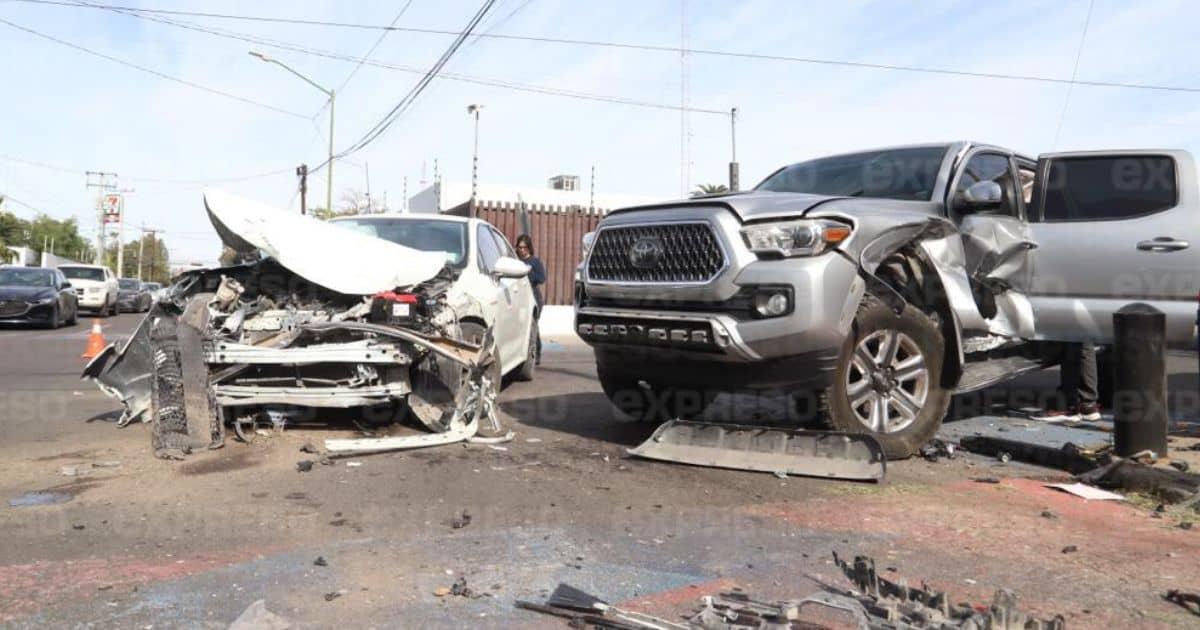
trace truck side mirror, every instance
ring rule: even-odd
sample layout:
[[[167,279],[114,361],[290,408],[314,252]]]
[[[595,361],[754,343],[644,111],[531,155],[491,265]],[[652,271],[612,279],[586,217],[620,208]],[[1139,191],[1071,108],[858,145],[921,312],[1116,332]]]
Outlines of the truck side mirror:
[[[981,181],[974,184],[956,195],[954,202],[954,209],[961,214],[967,214],[989,210],[1001,207],[1003,200],[1003,193],[999,184],[993,181]]]

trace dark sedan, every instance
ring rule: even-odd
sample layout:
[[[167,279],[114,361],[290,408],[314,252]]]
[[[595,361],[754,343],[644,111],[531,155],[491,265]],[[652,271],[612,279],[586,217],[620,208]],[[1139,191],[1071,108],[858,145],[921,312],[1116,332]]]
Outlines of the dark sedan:
[[[143,282],[133,278],[119,278],[118,283],[119,288],[118,295],[118,304],[121,312],[147,312],[152,304],[152,297],[151,292]]]
[[[0,270],[0,323],[36,324],[50,328],[57,328],[61,325],[73,325],[77,322],[78,310],[77,297],[70,284],[60,271],[55,269],[3,266]]]

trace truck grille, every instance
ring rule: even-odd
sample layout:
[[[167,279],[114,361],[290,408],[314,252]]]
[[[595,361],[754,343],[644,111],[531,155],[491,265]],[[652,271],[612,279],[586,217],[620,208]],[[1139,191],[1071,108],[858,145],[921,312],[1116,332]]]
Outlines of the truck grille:
[[[700,222],[623,226],[602,229],[597,236],[587,266],[587,273],[589,281],[651,283],[704,283],[716,276],[725,267],[726,259],[709,224]]]

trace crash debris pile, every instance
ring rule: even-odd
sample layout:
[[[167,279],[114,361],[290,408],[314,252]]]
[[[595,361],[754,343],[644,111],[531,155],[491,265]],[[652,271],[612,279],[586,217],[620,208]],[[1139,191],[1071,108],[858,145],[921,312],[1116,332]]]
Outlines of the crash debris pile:
[[[569,619],[572,627],[614,628],[621,630],[812,630],[829,627],[816,619],[828,619],[831,614],[844,621],[837,628],[849,623],[860,630],[1065,630],[1065,619],[1060,615],[1048,620],[1033,617],[1018,610],[1014,593],[1004,589],[996,591],[991,606],[951,605],[946,593],[935,591],[925,585],[915,588],[880,577],[871,558],[859,556],[852,562],[843,561],[835,552],[834,562],[854,585],[854,591],[817,593],[797,600],[767,602],[754,599],[740,589],[703,597],[697,611],[680,623],[617,607],[595,596],[561,583],[544,604],[517,600],[516,607]]]
[[[313,221],[288,222],[289,230],[268,233],[265,227],[283,219],[259,208],[244,208],[224,197],[217,198],[237,210],[219,207],[206,195],[210,217],[222,239],[252,262],[229,267],[191,271],[179,276],[122,347],[110,346],[88,364],[83,375],[126,406],[119,425],[141,420],[152,424],[154,453],[163,458],[178,458],[195,449],[221,447],[228,424],[247,442],[260,422],[276,426],[314,419],[335,409],[374,426],[412,417],[433,434],[375,440],[328,440],[325,446],[330,453],[364,452],[467,440],[479,433],[502,436],[494,404],[500,376],[491,331],[462,319],[477,306],[470,297],[451,290],[459,272],[444,262],[430,267],[429,254]],[[378,267],[351,273],[333,259],[357,247],[380,256]],[[338,247],[311,249],[324,241],[338,240]]]

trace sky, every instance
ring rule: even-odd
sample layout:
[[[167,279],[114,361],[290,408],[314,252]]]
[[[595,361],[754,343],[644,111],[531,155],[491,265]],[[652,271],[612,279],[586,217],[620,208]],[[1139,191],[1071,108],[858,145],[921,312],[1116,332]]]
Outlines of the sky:
[[[347,190],[367,191],[398,209],[406,186],[410,197],[432,178],[435,159],[443,179],[470,179],[473,124],[466,105],[480,102],[480,180],[492,183],[542,187],[555,174],[596,175],[597,192],[675,198],[703,183],[725,183],[731,154],[730,108],[737,107],[737,153],[745,188],[780,166],[820,155],[896,144],[974,139],[1034,155],[1051,151],[1140,147],[1200,149],[1200,91],[1167,91],[977,77],[678,52],[683,37],[693,49],[1002,74],[1200,89],[1200,38],[1194,37],[1200,3],[1171,0],[1073,0],[1004,2],[807,0],[498,0],[475,32],[664,46],[675,50],[657,51],[490,38],[469,39],[444,69],[446,73],[656,104],[646,107],[534,93],[444,78],[435,80],[381,138],[333,166],[334,204]],[[214,263],[221,248],[204,213],[201,193],[206,184],[298,212],[296,165],[324,162],[330,128],[325,95],[283,69],[246,54],[257,49],[337,92],[334,147],[340,152],[378,122],[420,79],[419,73],[354,64],[377,42],[381,31],[200,17],[156,16],[233,35],[228,38],[106,10],[0,0],[0,20],[59,39],[57,43],[0,22],[0,192],[13,198],[6,209],[28,218],[39,210],[57,218],[77,217],[86,234],[95,233],[94,190],[86,188],[84,170],[116,172],[126,193],[126,241],[143,225],[161,230],[175,262]],[[175,0],[107,0],[120,6],[367,24],[461,31],[483,0],[394,0],[386,2]],[[390,31],[370,56],[371,61],[428,69],[453,40],[445,35]],[[349,62],[233,38],[250,37],[349,57]],[[309,206],[324,205],[326,171],[309,177]],[[72,48],[62,41],[188,82],[180,83]],[[679,113],[680,103],[710,112]]]

